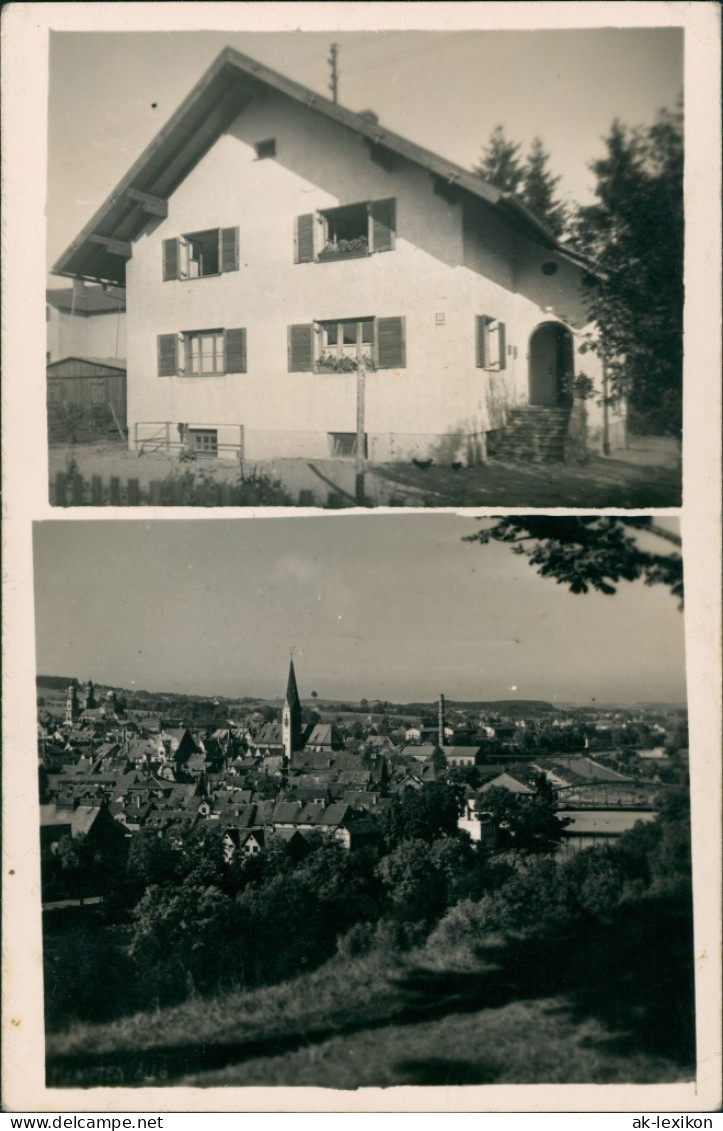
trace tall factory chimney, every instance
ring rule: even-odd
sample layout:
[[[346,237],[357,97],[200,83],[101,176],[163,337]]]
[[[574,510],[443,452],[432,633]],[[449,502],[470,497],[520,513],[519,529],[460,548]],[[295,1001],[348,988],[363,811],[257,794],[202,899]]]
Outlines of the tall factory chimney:
[[[445,703],[444,696],[441,692],[439,696],[438,715],[438,744],[440,748],[443,748],[445,741]]]

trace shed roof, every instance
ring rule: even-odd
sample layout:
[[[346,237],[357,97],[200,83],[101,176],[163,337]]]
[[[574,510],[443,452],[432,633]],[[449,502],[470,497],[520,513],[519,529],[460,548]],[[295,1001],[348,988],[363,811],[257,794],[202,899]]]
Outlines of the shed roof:
[[[51,288],[46,291],[46,302],[58,310],[71,312],[75,315],[87,315],[103,313],[114,313],[120,311],[125,311],[125,289],[117,287],[88,286],[80,293],[74,292],[74,288]]]
[[[310,108],[359,135],[368,145],[397,155],[425,169],[442,182],[493,206],[506,222],[547,248],[554,248],[578,262],[579,258],[562,247],[545,225],[516,198],[488,184],[476,174],[386,129],[370,116],[347,109],[228,46],[221,53],[53,267],[54,274],[79,277],[124,285],[127,246],[143,232],[149,220],[149,209],[163,209],[163,205],[220,136],[252,101],[270,88]]]
[[[46,369],[50,372],[61,366],[66,365],[70,362],[75,362],[81,365],[104,368],[116,372],[121,372],[125,373],[127,369],[126,359],[122,358],[106,358],[74,355],[70,355],[47,364]],[[84,717],[100,717],[98,712],[90,716],[87,708],[84,712]]]

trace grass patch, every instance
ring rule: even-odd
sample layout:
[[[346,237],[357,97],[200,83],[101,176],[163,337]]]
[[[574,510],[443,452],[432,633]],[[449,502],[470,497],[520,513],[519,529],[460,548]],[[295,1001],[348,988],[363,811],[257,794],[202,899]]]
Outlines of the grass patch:
[[[549,1083],[655,1083],[686,1079],[685,1071],[664,1057],[614,1052],[609,1047],[615,1036],[592,1018],[580,1025],[573,1021],[568,1003],[563,998],[511,1003],[499,1009],[448,1016],[435,1021],[389,1026],[336,1037],[300,1048],[286,1055],[251,1059],[218,1071],[187,1075],[177,1082],[184,1086],[314,1086],[349,1090],[366,1087]]]

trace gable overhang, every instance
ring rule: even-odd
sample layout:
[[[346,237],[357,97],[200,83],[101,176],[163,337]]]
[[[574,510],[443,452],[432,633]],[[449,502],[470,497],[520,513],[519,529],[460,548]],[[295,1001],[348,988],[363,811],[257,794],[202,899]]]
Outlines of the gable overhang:
[[[580,259],[562,246],[539,219],[516,198],[501,191],[465,169],[384,128],[373,118],[344,108],[232,48],[225,48],[53,267],[53,274],[125,286],[125,264],[132,255],[132,246],[151,220],[166,217],[168,199],[239,114],[255,99],[271,89],[309,107],[360,136],[371,149],[400,157],[428,171],[435,183],[485,202],[498,210],[503,221],[535,242],[583,265]]]

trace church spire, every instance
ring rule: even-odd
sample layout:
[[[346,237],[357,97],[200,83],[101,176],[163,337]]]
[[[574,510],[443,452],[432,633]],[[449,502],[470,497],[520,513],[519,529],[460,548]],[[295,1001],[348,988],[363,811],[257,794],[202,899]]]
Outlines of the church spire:
[[[286,696],[282,714],[282,732],[284,752],[284,756],[290,764],[294,753],[300,748],[302,727],[301,708],[292,656],[289,667]]]
[[[300,708],[300,703],[293,662],[293,654],[290,660],[286,694],[286,702],[290,707],[296,703]]]

